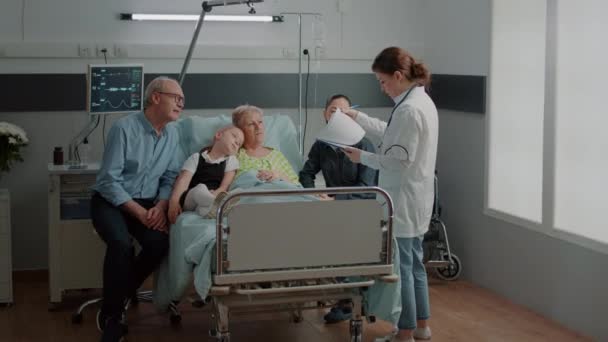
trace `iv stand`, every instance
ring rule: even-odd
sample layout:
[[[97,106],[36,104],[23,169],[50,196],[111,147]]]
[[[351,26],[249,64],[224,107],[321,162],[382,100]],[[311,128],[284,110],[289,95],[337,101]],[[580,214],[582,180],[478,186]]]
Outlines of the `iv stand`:
[[[181,71],[178,80],[179,84],[182,85],[201,29],[204,21],[205,14],[211,11],[215,7],[242,4],[246,4],[251,8],[250,13],[255,13],[255,9],[253,7],[253,3],[263,2],[263,0],[215,0],[211,1],[204,1],[202,4],[202,11],[196,26],[194,34],[192,39]],[[305,15],[321,16],[321,13],[307,12],[285,12],[280,15],[298,15],[298,32],[299,36],[298,55],[298,103],[299,125],[298,133],[299,149],[300,154],[304,155],[304,143],[303,139],[304,135],[303,128],[302,103],[302,52],[302,16]]]
[[[264,1],[262,0],[213,0],[211,1],[204,1],[202,4],[202,11],[196,26],[194,34],[191,42],[181,71],[178,80],[179,84],[182,85],[197,41],[206,13],[210,12],[214,7],[223,6],[243,4],[247,4],[251,8],[250,13],[254,15],[255,11],[252,3],[259,3]]]
[[[302,105],[302,56],[303,52],[302,47],[302,15],[322,16],[322,13],[306,12],[284,12],[279,15],[296,15],[298,18],[298,33],[299,37],[298,52],[298,106],[299,124],[298,135],[299,149],[300,155],[304,156],[304,140],[303,124]]]

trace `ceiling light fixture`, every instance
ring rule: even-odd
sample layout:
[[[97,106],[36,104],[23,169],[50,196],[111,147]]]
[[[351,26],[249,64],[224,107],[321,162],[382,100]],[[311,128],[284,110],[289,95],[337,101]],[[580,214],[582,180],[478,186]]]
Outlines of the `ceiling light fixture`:
[[[201,15],[189,14],[155,14],[133,13],[123,13],[119,15],[121,20],[144,21],[198,21]],[[283,16],[275,16],[267,15],[263,16],[251,15],[205,15],[205,21],[241,22],[284,22]]]

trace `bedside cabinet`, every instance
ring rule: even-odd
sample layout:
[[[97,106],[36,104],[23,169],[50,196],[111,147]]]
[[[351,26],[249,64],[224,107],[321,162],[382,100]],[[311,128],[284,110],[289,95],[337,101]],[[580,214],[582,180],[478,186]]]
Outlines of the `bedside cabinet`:
[[[13,304],[12,273],[12,261],[11,238],[10,200],[10,195],[7,189],[0,189],[0,303]]]
[[[53,310],[61,301],[65,291],[83,289],[102,288],[102,268],[105,251],[105,245],[95,232],[90,219],[90,204],[91,192],[90,187],[94,184],[99,165],[91,165],[85,169],[71,169],[66,166],[49,165],[49,188],[48,199],[49,221],[49,293],[50,301],[49,309]]]

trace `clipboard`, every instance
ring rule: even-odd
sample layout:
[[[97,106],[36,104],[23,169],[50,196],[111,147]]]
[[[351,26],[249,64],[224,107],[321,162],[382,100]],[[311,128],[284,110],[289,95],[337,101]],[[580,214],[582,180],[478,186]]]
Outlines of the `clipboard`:
[[[344,144],[342,144],[326,140],[322,139],[317,139],[317,140],[322,142],[331,146],[334,146],[339,148],[352,147],[352,146]]]

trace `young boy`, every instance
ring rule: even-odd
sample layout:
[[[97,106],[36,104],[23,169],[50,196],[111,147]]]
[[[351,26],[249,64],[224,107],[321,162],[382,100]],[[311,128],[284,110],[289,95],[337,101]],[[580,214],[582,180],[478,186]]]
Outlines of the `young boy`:
[[[306,162],[299,174],[299,181],[306,188],[313,188],[317,172],[321,171],[327,187],[368,186],[375,186],[377,183],[377,171],[361,164],[352,163],[339,148],[327,144],[320,141],[316,141],[311,148]],[[332,115],[338,108],[344,111],[352,106],[350,100],[347,96],[340,94],[331,96],[327,101],[323,114],[325,121],[328,122]],[[334,199],[351,199],[355,198],[362,199],[374,198],[375,194],[337,194]],[[371,142],[368,139],[364,138],[352,147],[367,151],[374,152],[375,150]],[[322,199],[333,199],[323,194]]]
[[[215,201],[224,197],[228,188],[234,179],[239,164],[235,155],[243,144],[244,136],[242,131],[236,127],[231,125],[222,128],[215,133],[213,145],[191,155],[184,163],[181,171],[175,183],[169,202],[169,209],[168,214],[170,222],[174,224],[181,211],[196,211],[201,217],[212,217],[211,209]]]
[[[306,188],[313,188],[316,175],[321,170],[327,187],[366,186],[376,186],[377,171],[361,164],[352,163],[340,149],[317,140],[313,145],[308,155],[308,159],[299,174],[299,181]],[[349,319],[353,315],[349,300],[342,300],[324,316],[326,323],[335,323]],[[327,101],[323,115],[327,123],[332,115],[338,108],[343,111],[351,107],[351,100],[345,95],[338,94],[330,97]],[[320,195],[322,200],[363,199],[375,198],[375,194],[337,194],[335,198],[327,195]],[[364,138],[353,146],[359,149],[374,152],[374,148],[371,142]]]

